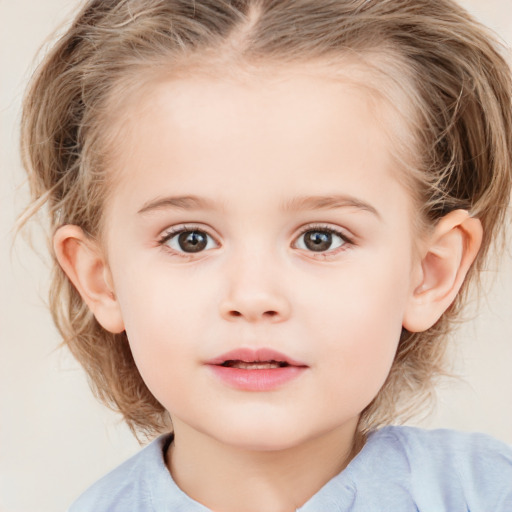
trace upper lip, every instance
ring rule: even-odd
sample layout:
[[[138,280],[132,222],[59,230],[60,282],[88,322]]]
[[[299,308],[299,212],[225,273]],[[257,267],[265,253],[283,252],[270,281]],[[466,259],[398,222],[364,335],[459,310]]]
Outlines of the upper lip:
[[[221,365],[227,361],[241,361],[249,363],[254,362],[268,362],[272,361],[284,363],[293,366],[306,367],[307,365],[300,361],[295,360],[282,353],[270,348],[257,348],[257,349],[245,347],[232,350],[206,362],[206,364],[213,365]]]

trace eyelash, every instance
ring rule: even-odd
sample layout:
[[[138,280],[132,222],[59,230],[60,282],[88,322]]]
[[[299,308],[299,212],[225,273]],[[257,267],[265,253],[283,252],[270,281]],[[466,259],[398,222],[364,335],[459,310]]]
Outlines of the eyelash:
[[[350,238],[343,232],[326,225],[311,225],[304,228],[295,239],[296,241],[300,239],[303,235],[309,232],[315,232],[328,233],[335,236],[339,237],[342,241],[342,245],[332,250],[315,252],[316,251],[306,251],[308,252],[316,256],[316,257],[325,259],[334,256],[343,251],[347,250],[349,247],[354,245],[354,241]]]
[[[210,239],[214,240],[217,245],[219,242],[203,228],[196,226],[184,225],[180,227],[173,227],[166,231],[158,241],[158,244],[167,250],[180,257],[189,258],[193,256],[198,253],[191,252],[179,251],[172,248],[167,244],[169,241],[178,236],[182,233],[194,232],[203,233],[207,235]],[[200,252],[205,252],[203,251],[197,251]]]
[[[306,227],[299,233],[295,239],[294,246],[304,234],[311,232],[317,232],[328,233],[337,236],[342,240],[342,244],[333,250],[323,251],[305,251],[324,259],[333,256],[345,250],[354,245],[354,241],[341,231],[326,225],[311,225]],[[158,240],[158,244],[167,250],[180,257],[189,258],[206,250],[204,249],[196,253],[192,252],[179,251],[170,247],[168,244],[169,241],[183,233],[194,232],[205,234],[217,244],[219,245],[219,242],[203,228],[196,226],[183,225],[185,226],[169,228]]]

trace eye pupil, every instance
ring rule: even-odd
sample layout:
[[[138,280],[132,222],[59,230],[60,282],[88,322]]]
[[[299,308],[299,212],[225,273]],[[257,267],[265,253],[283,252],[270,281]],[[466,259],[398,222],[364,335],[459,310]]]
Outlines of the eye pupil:
[[[178,242],[182,250],[189,253],[198,252],[206,248],[208,242],[207,237],[204,233],[197,231],[187,231],[179,234],[178,238]]]
[[[304,239],[304,243],[307,248],[313,251],[319,252],[327,250],[331,247],[332,243],[332,234],[327,232],[319,231],[310,231],[305,233]]]

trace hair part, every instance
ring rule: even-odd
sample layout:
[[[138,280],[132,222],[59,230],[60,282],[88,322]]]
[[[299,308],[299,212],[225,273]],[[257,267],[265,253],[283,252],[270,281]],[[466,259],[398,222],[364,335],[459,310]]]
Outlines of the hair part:
[[[179,0],[89,0],[40,66],[26,95],[22,121],[22,153],[34,199],[26,218],[44,208],[48,215],[50,236],[62,224],[76,224],[92,237],[101,237],[104,205],[114,185],[115,173],[109,172],[116,158],[115,140],[123,135],[119,121],[128,101],[156,77],[178,78],[192,72],[251,77],[265,66],[324,62],[334,73],[344,74],[346,62],[357,63],[359,83],[385,102],[395,121],[389,135],[406,184],[417,201],[421,228],[429,229],[450,210],[465,209],[482,222],[484,233],[482,249],[456,301],[433,327],[422,334],[403,331],[392,370],[381,392],[361,415],[360,428],[362,432],[406,417],[432,393],[434,379],[442,374],[447,334],[460,314],[468,288],[484,265],[485,258],[503,226],[510,198],[512,141],[511,82],[510,71],[493,36],[451,0]],[[133,432],[150,436],[170,428],[167,413],[146,387],[134,363],[125,332],[116,336],[102,329],[54,258],[50,305],[55,322],[65,342],[86,371],[95,394],[110,407],[121,412]]]

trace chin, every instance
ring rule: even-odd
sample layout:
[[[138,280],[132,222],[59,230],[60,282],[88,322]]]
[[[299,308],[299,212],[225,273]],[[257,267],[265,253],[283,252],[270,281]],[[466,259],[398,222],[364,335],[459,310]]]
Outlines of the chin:
[[[218,441],[230,446],[241,450],[267,452],[274,451],[283,451],[294,447],[306,441],[305,431],[296,427],[291,429],[281,423],[277,425],[273,424],[270,425],[263,422],[258,422],[250,425],[231,424],[231,428],[225,428],[217,437]]]

